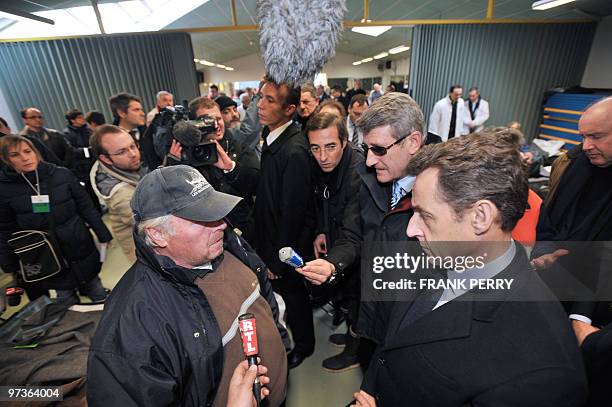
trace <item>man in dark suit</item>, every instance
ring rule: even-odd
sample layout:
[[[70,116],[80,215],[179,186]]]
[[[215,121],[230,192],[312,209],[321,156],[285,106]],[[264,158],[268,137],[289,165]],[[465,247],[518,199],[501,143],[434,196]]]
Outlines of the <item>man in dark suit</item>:
[[[519,153],[511,142],[512,134],[490,132],[450,140],[443,144],[426,146],[408,162],[408,173],[417,176],[412,192],[413,215],[407,229],[408,236],[417,238],[423,251],[431,259],[452,257],[455,267],[445,267],[436,282],[443,284],[436,289],[411,290],[412,300],[392,303],[380,310],[378,323],[385,322],[375,355],[365,376],[361,391],[355,395],[359,406],[582,406],[587,396],[586,377],[577,344],[562,308],[531,268],[524,248],[511,239],[511,231],[527,206],[528,186]],[[423,267],[415,271],[416,280],[435,274]],[[479,263],[458,267],[469,255]],[[466,287],[452,286],[463,279]]]
[[[113,124],[118,126],[127,131],[133,137],[141,152],[141,156],[146,166],[151,170],[157,168],[162,162],[161,158],[156,155],[154,150],[152,136],[155,133],[151,131],[147,132],[147,128],[145,124],[146,119],[146,115],[139,97],[125,92],[121,92],[108,98],[113,117]]]
[[[577,300],[564,303],[576,335],[583,348],[591,392],[589,405],[602,405],[601,401],[612,396],[609,380],[612,375],[612,359],[608,356],[612,351],[611,335],[599,333],[591,340],[590,336],[601,328],[612,329],[612,294],[609,287],[610,277],[609,259],[612,236],[612,120],[612,97],[607,97],[597,102],[585,110],[579,121],[579,130],[584,142],[554,161],[550,179],[550,191],[542,206],[537,228],[537,243],[534,249],[534,265],[539,269],[544,269],[545,275],[556,277],[560,275],[574,276],[578,282],[584,283],[597,295],[567,295],[565,291],[558,293],[565,300]],[[607,337],[607,341],[600,339]]]
[[[261,158],[261,171],[254,209],[254,227],[252,228],[257,252],[269,268],[274,289],[283,297],[287,308],[287,321],[293,335],[295,346],[288,356],[288,366],[292,369],[313,353],[315,341],[312,311],[309,301],[309,295],[302,276],[279,260],[279,249],[290,246],[307,258],[312,249],[311,233],[305,221],[312,189],[311,182],[311,165],[307,140],[301,132],[299,125],[291,120],[300,101],[300,88],[295,88],[266,79],[261,89],[261,98],[258,104],[260,123],[265,126],[262,135],[264,139]]]

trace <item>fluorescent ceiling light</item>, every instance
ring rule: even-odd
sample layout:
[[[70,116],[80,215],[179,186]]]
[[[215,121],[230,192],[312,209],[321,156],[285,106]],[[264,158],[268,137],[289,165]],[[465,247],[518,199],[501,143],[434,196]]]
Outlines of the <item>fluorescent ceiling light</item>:
[[[176,1],[168,0],[128,0],[115,3],[102,3],[98,5],[106,33],[157,31],[165,27],[209,1],[210,0],[182,0],[179,8]],[[0,30],[2,39],[13,38],[51,37],[66,36],[100,34],[98,23],[93,8],[89,6],[74,7],[36,12],[32,14],[55,21],[55,26],[31,20],[21,21],[15,16],[6,17],[18,22]]]
[[[392,54],[397,54],[408,50],[411,48],[408,46],[399,46],[391,49],[389,49],[389,53]]]
[[[215,64],[209,61],[204,60],[200,60],[200,63],[206,66],[215,66]]]
[[[367,58],[365,58],[360,61],[363,63],[371,62],[374,59],[371,57]]]
[[[216,64],[216,66],[223,69],[227,67],[226,66],[221,64]]]
[[[383,53],[378,54],[373,57],[375,59],[379,59],[387,57],[390,54],[386,52],[381,52]]]
[[[355,32],[375,37],[377,37],[392,28],[391,26],[369,26],[365,27],[353,27],[351,31]]]
[[[225,70],[229,71],[233,71],[235,69],[232,67],[227,66],[226,65]]]
[[[196,58],[194,58],[193,61],[197,63],[201,61],[200,60]]]
[[[540,0],[532,3],[532,9],[535,10],[545,10],[560,6],[566,4],[576,1],[574,0]]]
[[[356,61],[351,64],[355,66],[362,64],[362,61]]]

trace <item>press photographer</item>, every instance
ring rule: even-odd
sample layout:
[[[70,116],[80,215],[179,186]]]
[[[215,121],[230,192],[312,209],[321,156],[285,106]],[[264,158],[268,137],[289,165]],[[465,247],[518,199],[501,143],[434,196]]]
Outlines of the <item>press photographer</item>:
[[[172,127],[172,138],[170,142],[170,148],[166,158],[166,165],[185,164],[197,168],[216,190],[244,198],[227,217],[230,223],[244,233],[249,222],[254,203],[253,198],[257,189],[259,178],[259,161],[253,151],[245,151],[242,147],[226,129],[218,103],[201,96],[190,103],[190,111],[193,117],[197,117],[195,121],[187,120],[187,111],[183,108],[175,107],[175,112],[172,119],[175,123]]]

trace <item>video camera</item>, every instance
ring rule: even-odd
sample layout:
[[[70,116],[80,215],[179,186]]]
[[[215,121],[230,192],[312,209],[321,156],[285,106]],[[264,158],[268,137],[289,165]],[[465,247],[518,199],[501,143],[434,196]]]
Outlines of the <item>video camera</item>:
[[[192,121],[188,109],[181,105],[177,105],[172,107],[167,107],[162,110],[154,120],[160,129],[166,130],[161,132],[165,140],[163,144],[168,148],[171,144],[172,138],[178,141],[182,145],[181,163],[195,167],[199,167],[214,164],[218,159],[216,144],[208,140],[207,136],[217,131],[217,125],[216,121],[212,116],[206,115],[201,116]]]

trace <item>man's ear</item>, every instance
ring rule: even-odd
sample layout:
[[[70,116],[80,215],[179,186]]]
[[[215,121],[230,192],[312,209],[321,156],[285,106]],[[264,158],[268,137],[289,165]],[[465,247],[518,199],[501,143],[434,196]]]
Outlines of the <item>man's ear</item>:
[[[166,239],[166,235],[162,232],[157,229],[153,228],[147,228],[146,227],[145,232],[148,237],[155,246],[159,248],[163,248],[167,247],[168,243]]]
[[[416,154],[418,152],[422,145],[423,136],[421,132],[416,131],[407,137],[408,139],[408,152],[412,155]]]
[[[297,109],[297,106],[292,104],[290,104],[285,108],[285,112],[287,117],[292,117],[295,113]]]
[[[492,229],[499,215],[499,211],[495,204],[489,200],[479,200],[471,207],[471,224],[476,235],[481,235],[486,233]]]
[[[112,166],[113,164],[112,160],[106,155],[101,154],[98,156],[98,160],[107,165]]]

